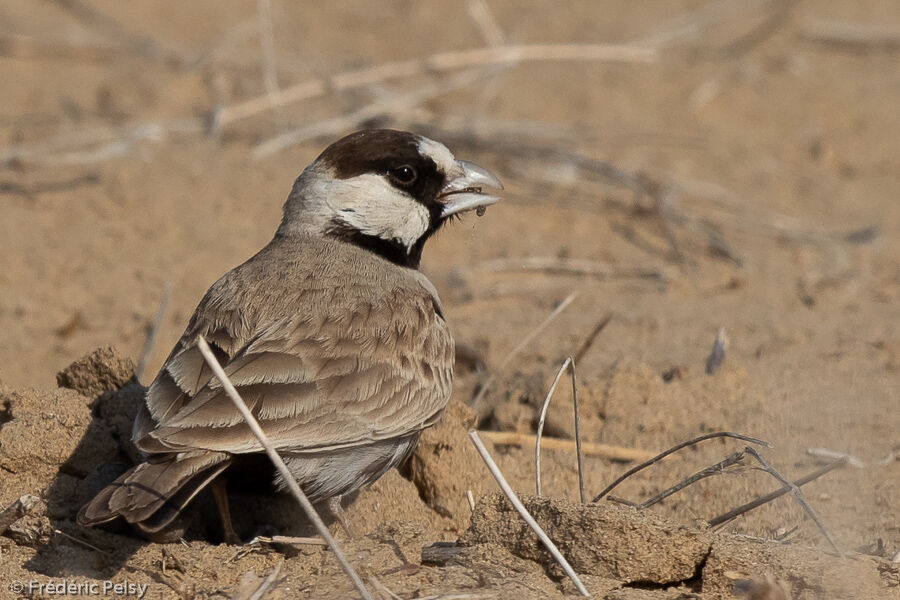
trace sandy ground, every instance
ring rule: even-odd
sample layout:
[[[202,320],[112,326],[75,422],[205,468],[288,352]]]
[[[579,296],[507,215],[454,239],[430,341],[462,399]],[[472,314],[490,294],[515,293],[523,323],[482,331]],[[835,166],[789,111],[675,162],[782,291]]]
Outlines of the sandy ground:
[[[738,431],[773,443],[762,455],[790,479],[828,462],[807,452],[816,447],[854,455],[864,466],[841,468],[804,487],[808,499],[848,558],[832,557],[827,541],[794,500],[786,496],[709,533],[701,522],[779,485],[751,465],[695,485],[642,513],[607,502],[582,510],[573,453],[545,451],[544,494],[555,499],[531,504],[568,552],[595,598],[731,598],[734,579],[771,576],[791,589],[790,598],[900,598],[900,568],[889,561],[900,549],[900,202],[899,4],[888,0],[835,3],[695,2],[526,2],[328,4],[314,9],[276,0],[272,5],[275,81],[281,88],[358,68],[491,44],[612,43],[659,49],[648,61],[528,60],[485,75],[475,83],[377,119],[377,123],[429,134],[500,175],[507,187],[503,203],[445,229],[426,249],[423,269],[440,290],[456,339],[474,349],[486,370],[459,369],[451,417],[421,447],[415,463],[363,491],[349,510],[365,535],[342,542],[361,571],[404,599],[455,592],[488,598],[555,597],[577,593],[491,493],[496,490],[464,434],[476,417],[464,410],[488,375],[495,378],[476,410],[480,428],[533,433],[541,401],[563,359],[576,354],[584,440],[656,451],[710,431]],[[256,146],[277,134],[365,109],[448,80],[451,71],[408,76],[345,89],[331,82],[322,95],[204,132],[214,110],[266,94],[256,2],[142,2],[9,0],[0,7],[0,182],[0,508],[26,493],[42,498],[34,512],[0,538],[0,599],[13,580],[148,582],[150,598],[229,598],[282,565],[266,598],[340,598],[353,594],[328,552],[314,546],[296,550],[217,546],[215,527],[199,516],[181,544],[148,543],[121,529],[84,531],[71,522],[75,509],[106,469],[128,460],[119,440],[140,389],[127,382],[168,288],[167,306],[140,382],[151,380],[209,284],[269,241],[293,178],[327,143],[362,124],[351,118],[298,145],[255,159]],[[627,480],[615,493],[638,502],[744,446],[715,440]],[[516,490],[533,493],[533,449],[489,445]],[[264,510],[250,497],[243,531],[249,538],[261,521],[293,534],[304,530],[290,504]],[[547,435],[572,438],[571,391],[562,384],[549,414]],[[107,344],[119,351],[96,359],[99,371],[57,389],[57,372]],[[589,456],[585,470],[588,495],[594,495],[628,466]],[[459,539],[467,550],[442,565],[422,564],[422,548]],[[704,364],[719,328],[726,330],[729,345],[721,370],[707,376]],[[508,353],[573,292],[574,301],[511,361]],[[627,530],[670,552],[640,554]],[[468,488],[480,499],[474,515],[464,497]],[[693,538],[676,549],[676,532],[686,528]],[[589,345],[592,331],[609,316],[609,322]]]

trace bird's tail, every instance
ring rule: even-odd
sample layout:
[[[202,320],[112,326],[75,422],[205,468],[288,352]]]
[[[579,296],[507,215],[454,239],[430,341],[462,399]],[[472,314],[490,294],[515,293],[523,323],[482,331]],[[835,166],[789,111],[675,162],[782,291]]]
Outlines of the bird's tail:
[[[151,456],[148,461],[133,467],[104,489],[79,511],[77,518],[79,524],[89,526],[110,521],[120,516],[146,533],[158,532],[171,522],[192,499],[230,464],[231,458],[225,453],[201,451],[195,452]]]

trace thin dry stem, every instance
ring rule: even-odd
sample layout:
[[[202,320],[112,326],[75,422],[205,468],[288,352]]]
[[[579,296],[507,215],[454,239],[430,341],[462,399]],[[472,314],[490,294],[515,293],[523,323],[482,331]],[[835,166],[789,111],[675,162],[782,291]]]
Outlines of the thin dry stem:
[[[880,48],[889,49],[900,49],[900,29],[882,24],[872,24],[816,19],[808,19],[800,27],[801,36],[809,41],[834,46],[844,47],[849,49],[864,50]]]
[[[715,464],[705,468],[644,502],[637,505],[638,508],[642,510],[648,508],[670,496],[695,483],[708,477],[724,473],[726,468],[742,463],[745,453],[742,451],[738,451],[719,462]]]
[[[347,560],[343,552],[296,481],[237,391],[214,355],[202,334],[196,337],[196,343],[204,358],[253,433],[265,450],[267,455],[281,475],[288,488],[319,533],[328,544],[341,566],[365,600],[374,600],[360,578]]]
[[[535,477],[536,495],[540,497],[542,495],[541,480],[541,443],[546,416],[549,407],[550,401],[561,378],[565,371],[572,362],[572,358],[567,358],[558,371],[549,389],[541,408],[535,438]]]
[[[754,449],[748,446],[745,451],[753,456],[762,465],[763,469],[783,484],[788,487],[802,507],[813,520],[822,532],[838,556],[843,557],[843,553],[837,545],[831,534],[824,525],[817,513],[807,501],[804,495],[798,486],[785,478],[777,471]]]
[[[495,73],[482,69],[471,69],[444,79],[420,86],[409,92],[373,102],[349,114],[309,124],[280,134],[262,142],[255,147],[252,154],[255,159],[264,158],[288,147],[317,137],[332,136],[340,132],[359,127],[363,122],[413,107],[426,101],[454,90],[469,86]]]
[[[479,31],[486,44],[490,46],[499,46],[503,44],[505,40],[505,36],[496,18],[485,0],[468,0],[466,4],[467,10],[469,14]]]
[[[516,510],[538,537],[550,553],[563,569],[581,594],[586,597],[590,596],[586,589],[572,567],[562,555],[556,546],[526,509],[508,483],[497,465],[492,458],[475,430],[469,430],[469,436],[485,463],[501,489]]]
[[[640,471],[658,462],[667,456],[684,448],[709,439],[724,437],[732,438],[767,447],[772,447],[769,443],[761,440],[740,434],[729,432],[717,432],[706,434],[690,440],[680,443],[627,471],[615,480],[591,501],[596,503],[625,480]]]
[[[272,536],[258,536],[249,541],[246,545],[261,544],[280,544],[294,546],[314,545],[327,546],[328,544],[323,538],[315,537],[302,537],[278,535]]]
[[[579,488],[580,500],[582,504],[586,504],[586,498],[583,467],[584,459],[580,431],[580,415],[577,392],[576,375],[576,368],[574,360],[570,358],[570,369],[572,389],[574,417],[575,434]]]
[[[109,552],[105,551],[98,547],[86,541],[73,536],[59,529],[55,528],[53,533],[55,533],[92,550],[104,554],[110,554]]]
[[[526,347],[554,320],[572,303],[577,296],[577,292],[573,292],[566,297],[555,309],[512,350],[506,356],[498,368],[493,371],[488,377],[473,400],[471,406],[474,412],[481,418],[481,412],[483,408],[483,402],[488,390],[494,381],[496,374],[502,372],[515,357]]]
[[[574,361],[580,363],[581,361],[593,345],[599,335],[606,327],[612,319],[612,313],[607,313],[603,318],[599,320],[592,331],[584,340],[573,358]]]
[[[631,462],[639,460],[646,460],[657,455],[655,451],[591,442],[583,442],[582,447],[584,456],[604,458],[615,462]],[[522,447],[533,447],[536,442],[536,435],[516,432],[479,430],[479,435],[497,445],[506,445]],[[576,452],[578,447],[573,440],[542,436],[542,449]]]
[[[656,61],[656,53],[651,49],[628,45],[602,44],[537,44],[533,45],[508,45],[438,53],[420,59],[391,62],[340,73],[327,77],[307,81],[282,89],[274,96],[266,95],[218,109],[213,119],[213,130],[221,131],[236,122],[276,108],[325,95],[331,92],[339,92],[396,79],[477,67],[510,65],[523,62],[556,61],[576,61],[650,63]]]
[[[257,6],[262,62],[263,81],[267,94],[271,97],[277,97],[279,89],[277,78],[277,70],[275,62],[275,56],[274,37],[271,12],[271,0],[258,0]]]
[[[824,458],[833,460],[846,458],[847,464],[856,468],[865,468],[866,466],[864,462],[858,458],[850,454],[837,451],[825,448],[811,447],[813,448],[807,448],[807,455]]]
[[[747,503],[709,520],[708,523],[711,528],[717,527],[726,523],[743,514],[772,501],[791,491],[790,486],[785,486],[768,494],[759,497]],[[842,458],[818,470],[794,481],[794,485],[798,487],[802,486],[823,476],[833,470],[846,464],[846,459]]]
[[[635,278],[661,280],[665,279],[664,274],[657,269],[620,267],[614,266],[604,262],[584,259],[535,256],[517,258],[503,258],[486,261],[472,267],[471,270],[489,272],[523,271],[585,276],[590,276],[598,279],[619,278]]]

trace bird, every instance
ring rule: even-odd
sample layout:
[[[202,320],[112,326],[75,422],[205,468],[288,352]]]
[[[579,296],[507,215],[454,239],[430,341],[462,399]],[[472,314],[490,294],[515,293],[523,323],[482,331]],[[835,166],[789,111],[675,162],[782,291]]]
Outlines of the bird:
[[[327,501],[337,517],[343,518],[339,499],[380,478],[412,453],[423,430],[438,423],[449,401],[453,381],[454,343],[436,288],[419,269],[424,245],[445,223],[470,210],[481,212],[501,199],[484,189],[503,190],[500,180],[481,166],[456,158],[444,144],[415,133],[386,129],[355,131],[331,144],[297,177],[283,207],[283,217],[272,240],[255,255],[220,278],[209,288],[147,392],[133,424],[132,440],[145,459],[103,489],[77,513],[77,523],[87,527],[122,518],[147,536],[163,531],[202,490],[210,485],[221,517],[225,542],[240,543],[231,521],[225,481],[248,457],[264,457],[264,451],[200,353],[197,336],[203,337],[286,464],[292,476],[312,502]],[[282,491],[288,484],[276,472],[269,482]]]

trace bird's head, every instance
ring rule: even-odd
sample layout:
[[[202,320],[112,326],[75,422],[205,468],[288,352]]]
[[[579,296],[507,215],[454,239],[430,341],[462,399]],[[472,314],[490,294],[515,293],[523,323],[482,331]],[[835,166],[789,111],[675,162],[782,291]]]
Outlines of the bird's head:
[[[298,177],[284,208],[284,215],[279,234],[310,233],[334,237],[367,248],[395,263],[414,268],[418,266],[425,241],[450,218],[463,212],[484,207],[499,201],[497,197],[484,193],[483,188],[503,189],[500,181],[486,169],[456,158],[443,144],[413,133],[383,129],[357,131],[333,143]]]

